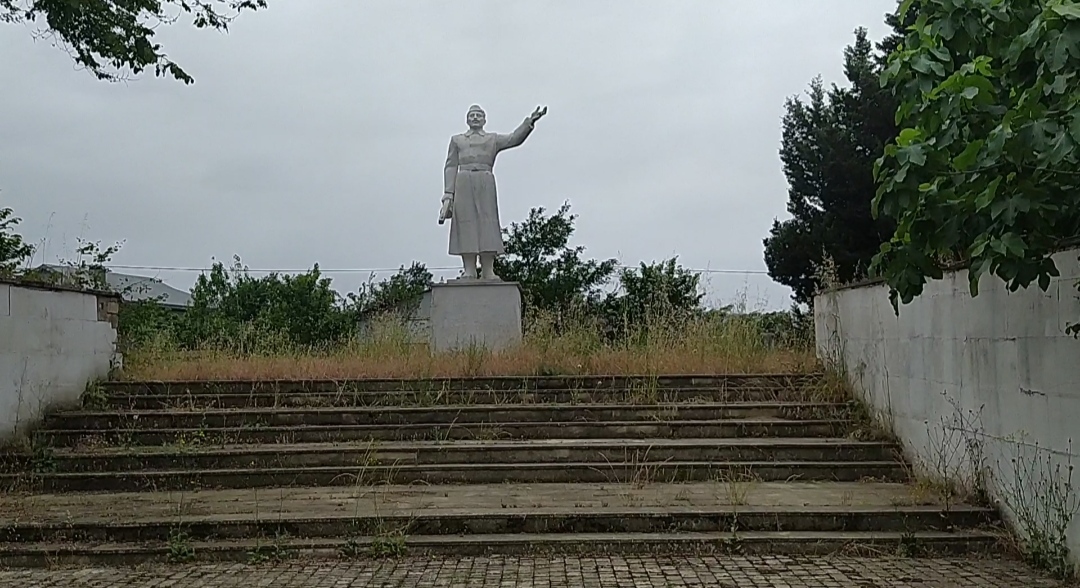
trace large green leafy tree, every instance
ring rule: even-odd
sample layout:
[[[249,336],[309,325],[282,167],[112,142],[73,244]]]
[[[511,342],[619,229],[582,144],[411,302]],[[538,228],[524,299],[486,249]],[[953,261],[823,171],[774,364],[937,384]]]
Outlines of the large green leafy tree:
[[[545,214],[545,208],[533,208],[524,222],[511,224],[504,232],[506,254],[496,259],[496,272],[502,279],[520,283],[526,310],[532,312],[559,312],[574,306],[593,309],[603,298],[603,287],[617,270],[617,259],[601,260],[583,259],[584,247],[569,245],[577,215],[570,214],[570,205],[565,203],[553,214]]]
[[[1080,3],[1070,0],[903,0],[898,9],[898,16],[913,22],[898,50],[891,56],[881,82],[892,89],[900,105],[895,117],[902,130],[880,159],[876,172],[880,185],[874,203],[875,215],[897,219],[896,232],[875,257],[874,270],[889,283],[894,309],[920,295],[927,280],[940,278],[947,263],[966,262],[972,294],[977,294],[980,277],[989,274],[999,277],[1013,291],[1037,282],[1044,290],[1058,271],[1050,256],[1064,240],[1080,234],[1080,162],[1076,148],[1080,137]]]
[[[864,277],[879,246],[891,236],[894,226],[890,219],[873,219],[870,204],[875,194],[873,167],[884,146],[895,138],[897,131],[893,118],[896,106],[894,100],[878,81],[886,56],[897,41],[892,35],[876,48],[868,38],[866,30],[859,28],[855,34],[855,42],[844,51],[844,70],[849,86],[826,89],[819,78],[811,83],[807,100],[789,99],[785,105],[780,156],[789,185],[788,220],[775,221],[768,237],[764,240],[766,264],[773,279],[792,288],[795,302],[810,304],[820,286],[818,269],[827,255],[832,260],[840,280],[849,281]]]
[[[41,33],[55,41],[58,46],[67,49],[76,63],[100,79],[114,81],[149,69],[159,76],[168,76],[186,83],[193,83],[193,78],[180,66],[169,58],[155,38],[158,28],[188,18],[195,27],[225,31],[232,20],[243,11],[256,10],[266,6],[266,0],[0,0],[0,22],[37,25],[42,27]]]

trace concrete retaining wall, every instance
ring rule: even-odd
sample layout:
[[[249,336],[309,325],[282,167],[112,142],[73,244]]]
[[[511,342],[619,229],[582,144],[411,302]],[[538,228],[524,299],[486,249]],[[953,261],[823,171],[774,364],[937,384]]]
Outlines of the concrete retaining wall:
[[[27,431],[40,419],[47,408],[77,402],[87,383],[107,375],[116,356],[117,320],[120,299],[116,295],[20,284],[0,281],[0,442]]]
[[[1079,249],[1059,253],[1054,257],[1061,274],[1045,292],[1034,287],[1009,294],[1000,279],[984,276],[978,297],[970,297],[966,270],[951,273],[928,285],[924,293],[895,316],[884,284],[853,287],[824,293],[815,299],[815,329],[819,356],[844,366],[856,389],[898,436],[910,458],[923,474],[969,481],[980,471],[991,497],[1005,502],[1000,505],[1011,519],[1031,512],[1010,512],[1009,506],[1022,496],[1038,511],[1054,493],[1068,488],[1069,470],[1080,445],[1080,341],[1064,333],[1067,324],[1080,322],[1080,300],[1075,285],[1080,278]],[[1076,563],[1080,563],[1080,523],[1073,516],[1068,543]],[[1073,482],[1072,506],[1080,503],[1080,471]]]

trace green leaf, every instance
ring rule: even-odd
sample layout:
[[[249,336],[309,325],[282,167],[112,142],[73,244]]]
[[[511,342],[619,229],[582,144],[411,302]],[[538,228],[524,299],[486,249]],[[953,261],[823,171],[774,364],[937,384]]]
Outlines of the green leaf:
[[[955,26],[952,20],[948,19],[944,19],[938,22],[938,33],[944,41],[949,41],[955,36]]]
[[[985,238],[985,235],[979,237],[979,239],[974,247],[969,250],[969,255],[972,257],[978,257],[982,255],[986,248],[988,242]]]
[[[972,142],[957,156],[953,160],[953,166],[959,171],[966,171],[972,167],[976,161],[979,153],[986,141],[980,139]]]
[[[915,71],[924,74],[930,74],[933,62],[925,55],[918,55],[911,63],[911,68]]]
[[[1066,4],[1059,4],[1052,7],[1051,8],[1054,12],[1063,17],[1069,19],[1073,19],[1080,20],[1080,4],[1072,3]]]
[[[1010,208],[1010,201],[1006,199],[993,200],[990,206],[991,218],[996,221],[1006,210]]]
[[[904,21],[911,9],[914,2],[914,0],[903,0],[900,4],[896,13],[900,21]]]
[[[1071,73],[1066,75],[1062,74],[1057,75],[1053,83],[1044,87],[1044,95],[1057,94],[1063,94],[1068,90],[1069,84],[1068,85],[1069,79],[1074,75]]]
[[[980,91],[978,87],[972,86],[967,86],[963,91],[961,95],[966,99],[970,100],[974,98],[978,95]]]
[[[1058,35],[1051,43],[1049,50],[1049,56],[1046,62],[1051,72],[1058,72],[1064,67],[1068,59],[1069,46],[1066,37],[1062,35]]]
[[[1035,38],[1043,24],[1043,20],[1041,16],[1032,20],[1029,26],[1025,32],[1014,39],[1006,52],[1005,56],[1008,61],[1016,61],[1020,56],[1025,51],[1033,46]]]
[[[1026,251],[1026,245],[1024,241],[1020,236],[1010,232],[1002,236],[1001,240],[1007,252],[1019,257],[1023,257]]]
[[[903,165],[909,163],[916,166],[921,166],[925,164],[926,160],[925,146],[920,144],[915,144],[907,147],[903,147],[897,150],[897,161]]]
[[[990,182],[987,186],[978,196],[975,201],[976,207],[976,211],[980,212],[984,210],[994,202],[996,197],[997,191],[1003,179],[999,176]]]
[[[922,132],[916,128],[906,128],[899,132],[897,140],[897,144],[901,146],[908,146],[922,139]]]

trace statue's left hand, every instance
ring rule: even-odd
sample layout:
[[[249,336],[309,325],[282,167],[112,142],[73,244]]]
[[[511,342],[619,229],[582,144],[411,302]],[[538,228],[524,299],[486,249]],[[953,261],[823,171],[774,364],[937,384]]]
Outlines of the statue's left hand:
[[[546,115],[548,110],[547,107],[542,107],[542,108],[538,106],[534,112],[530,116],[531,121],[534,123],[536,122],[545,115]]]

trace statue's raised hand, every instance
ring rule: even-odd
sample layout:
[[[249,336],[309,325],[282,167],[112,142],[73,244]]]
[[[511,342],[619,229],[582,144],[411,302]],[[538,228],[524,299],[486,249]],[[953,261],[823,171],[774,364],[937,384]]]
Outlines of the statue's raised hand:
[[[534,123],[536,122],[545,115],[546,115],[548,110],[546,106],[542,108],[538,106],[534,112],[530,116],[531,121]]]

